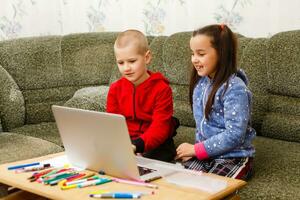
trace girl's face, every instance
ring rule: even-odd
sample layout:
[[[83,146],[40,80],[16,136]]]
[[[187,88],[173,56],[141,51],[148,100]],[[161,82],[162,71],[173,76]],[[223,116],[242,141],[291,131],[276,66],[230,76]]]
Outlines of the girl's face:
[[[190,47],[192,51],[192,53],[191,60],[199,76],[208,76],[211,78],[213,78],[216,72],[217,66],[218,57],[217,52],[212,46],[211,43],[211,37],[204,35],[196,35],[190,39]]]

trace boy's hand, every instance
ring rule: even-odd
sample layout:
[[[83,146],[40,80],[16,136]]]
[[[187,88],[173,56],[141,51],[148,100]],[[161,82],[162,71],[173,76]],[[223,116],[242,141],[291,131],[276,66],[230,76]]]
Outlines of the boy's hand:
[[[132,145],[133,150],[134,154],[136,151],[136,146],[134,145]]]
[[[180,144],[176,150],[177,154],[175,158],[176,159],[183,159],[181,160],[186,161],[190,159],[190,158],[195,156],[195,154],[194,145],[187,143],[182,143],[181,146]]]

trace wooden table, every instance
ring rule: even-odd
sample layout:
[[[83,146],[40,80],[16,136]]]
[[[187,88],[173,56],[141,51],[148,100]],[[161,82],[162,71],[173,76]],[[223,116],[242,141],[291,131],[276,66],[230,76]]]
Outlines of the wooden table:
[[[222,199],[235,193],[239,189],[247,183],[243,181],[219,176],[212,174],[203,174],[203,176],[210,176],[227,182],[227,187],[223,190],[217,193],[213,194],[196,189],[185,187],[180,187],[167,182],[163,178],[152,182],[154,184],[158,185],[159,189],[153,189],[140,186],[136,186],[120,183],[111,182],[106,184],[78,189],[62,190],[57,186],[48,186],[34,182],[32,183],[27,180],[31,173],[23,173],[17,174],[13,171],[6,170],[8,166],[18,165],[24,163],[28,163],[46,160],[58,156],[63,155],[63,153],[58,153],[37,158],[0,165],[0,183],[17,188],[28,192],[21,192],[14,194],[10,194],[18,197],[19,198],[7,197],[2,199],[12,200],[13,199],[21,199],[19,195],[33,193],[51,199],[68,200],[66,199],[78,200],[93,199],[88,196],[93,191],[103,189],[103,190],[116,191],[155,191],[155,195],[147,195],[140,197],[145,200],[155,200],[159,199],[164,200],[191,200],[198,199],[196,200],[209,199]]]

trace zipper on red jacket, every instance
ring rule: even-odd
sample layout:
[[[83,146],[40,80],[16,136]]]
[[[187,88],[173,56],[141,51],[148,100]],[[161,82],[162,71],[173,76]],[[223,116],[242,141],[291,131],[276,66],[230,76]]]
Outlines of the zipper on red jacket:
[[[144,121],[142,120],[140,120],[139,131],[140,132],[142,132],[142,126]]]

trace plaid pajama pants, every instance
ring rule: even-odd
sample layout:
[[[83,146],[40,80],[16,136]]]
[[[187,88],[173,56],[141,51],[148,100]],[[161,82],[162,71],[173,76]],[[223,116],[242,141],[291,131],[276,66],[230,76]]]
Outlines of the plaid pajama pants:
[[[246,157],[244,158],[236,158],[218,159],[214,159],[198,160],[197,158],[193,158],[187,161],[182,163],[185,168],[198,171],[202,171],[208,173],[213,173],[219,175],[238,179],[247,180],[252,176],[253,170],[253,158],[250,158]]]

